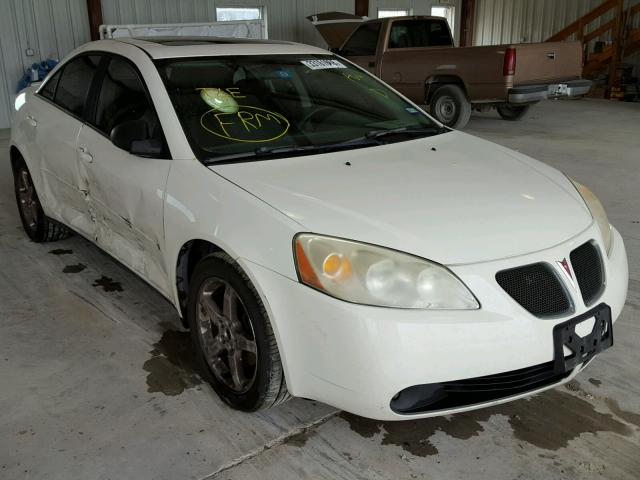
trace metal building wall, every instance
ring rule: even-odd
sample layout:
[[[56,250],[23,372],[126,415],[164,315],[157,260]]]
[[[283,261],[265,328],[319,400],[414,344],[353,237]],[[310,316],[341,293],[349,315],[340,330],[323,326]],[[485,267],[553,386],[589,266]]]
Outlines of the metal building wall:
[[[7,128],[10,123],[11,113],[17,83],[26,69],[34,63],[50,58],[60,59],[73,49],[89,40],[89,30],[86,0],[0,0],[0,128]],[[33,50],[33,56],[27,55],[29,49]]]
[[[604,0],[478,0],[476,8],[476,19],[474,31],[474,45],[485,45],[509,43],[518,43],[539,42],[543,41],[602,3]],[[640,2],[640,0],[627,0],[626,5],[632,5]],[[599,21],[591,23],[591,30],[599,27]],[[608,18],[604,17],[603,22],[609,21],[611,13]]]
[[[216,20],[215,11],[216,7],[229,6],[262,6],[265,10],[270,38],[295,41],[324,46],[322,39],[305,17],[317,13],[336,10],[354,13],[354,0],[188,0],[102,0],[103,10],[103,19],[106,24],[208,22]]]

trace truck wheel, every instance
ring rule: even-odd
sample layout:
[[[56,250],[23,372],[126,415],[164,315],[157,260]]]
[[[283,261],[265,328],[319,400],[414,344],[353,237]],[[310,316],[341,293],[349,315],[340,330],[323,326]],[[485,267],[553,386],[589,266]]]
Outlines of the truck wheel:
[[[471,105],[462,89],[456,85],[446,85],[437,89],[431,98],[430,107],[431,114],[442,123],[449,127],[458,129],[463,127],[468,123],[471,113]]]
[[[223,400],[234,408],[246,411],[254,411],[271,407],[283,402],[290,398],[276,341],[265,307],[249,278],[236,262],[225,253],[214,253],[201,260],[197,265],[189,283],[188,311],[187,316],[201,373]]]
[[[531,105],[523,105],[519,106],[505,104],[497,106],[497,110],[500,116],[505,120],[514,121],[522,119],[529,109]]]

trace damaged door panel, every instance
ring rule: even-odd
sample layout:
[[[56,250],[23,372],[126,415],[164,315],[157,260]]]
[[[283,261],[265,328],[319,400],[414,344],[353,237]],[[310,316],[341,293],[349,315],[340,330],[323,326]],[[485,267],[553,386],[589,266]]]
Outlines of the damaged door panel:
[[[102,55],[81,55],[59,70],[47,85],[50,88],[44,89],[33,97],[30,126],[35,132],[35,142],[38,152],[42,183],[41,194],[48,209],[48,215],[62,221],[85,235],[91,231],[91,224],[87,221],[86,208],[83,192],[78,189],[76,165],[77,151],[77,138],[82,124],[85,111],[85,104],[95,73],[102,58]]]
[[[104,249],[165,293],[171,292],[167,283],[167,271],[164,259],[164,235],[163,208],[166,184],[171,164],[168,158],[166,144],[160,123],[141,77],[129,61],[114,55],[109,58],[103,77],[95,92],[91,114],[78,137],[77,171],[79,188],[83,193],[90,220],[95,225],[91,238]]]
[[[170,169],[171,161],[164,159],[143,158],[115,148],[110,140],[90,126],[84,125],[80,133],[79,148],[83,149],[83,154],[78,156],[78,176],[82,189],[86,192],[85,199],[94,227],[92,238],[100,246],[151,283],[165,292],[169,291],[166,284],[167,273],[163,258],[164,244],[163,208],[166,184]]]

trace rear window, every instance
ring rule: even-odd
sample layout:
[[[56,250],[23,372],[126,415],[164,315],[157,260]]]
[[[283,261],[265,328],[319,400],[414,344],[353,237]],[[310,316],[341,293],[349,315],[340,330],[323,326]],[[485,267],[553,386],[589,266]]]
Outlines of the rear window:
[[[388,46],[390,49],[399,48],[411,48],[441,46],[451,46],[451,39],[448,27],[445,21],[435,20],[403,20],[393,22],[390,33]]]

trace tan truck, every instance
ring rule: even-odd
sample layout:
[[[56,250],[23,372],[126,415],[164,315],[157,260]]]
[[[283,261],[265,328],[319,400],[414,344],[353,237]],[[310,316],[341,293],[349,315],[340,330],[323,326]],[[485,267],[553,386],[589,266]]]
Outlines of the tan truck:
[[[441,122],[453,128],[462,128],[468,122],[472,109],[483,110],[495,107],[502,118],[515,121],[522,118],[532,104],[547,98],[583,96],[591,89],[591,81],[582,79],[582,52],[580,42],[555,42],[468,47],[455,47],[448,23],[443,17],[420,16],[388,18],[365,21],[360,17],[337,12],[333,12],[309,17],[333,51],[371,72],[415,102],[428,105],[431,113]]]

